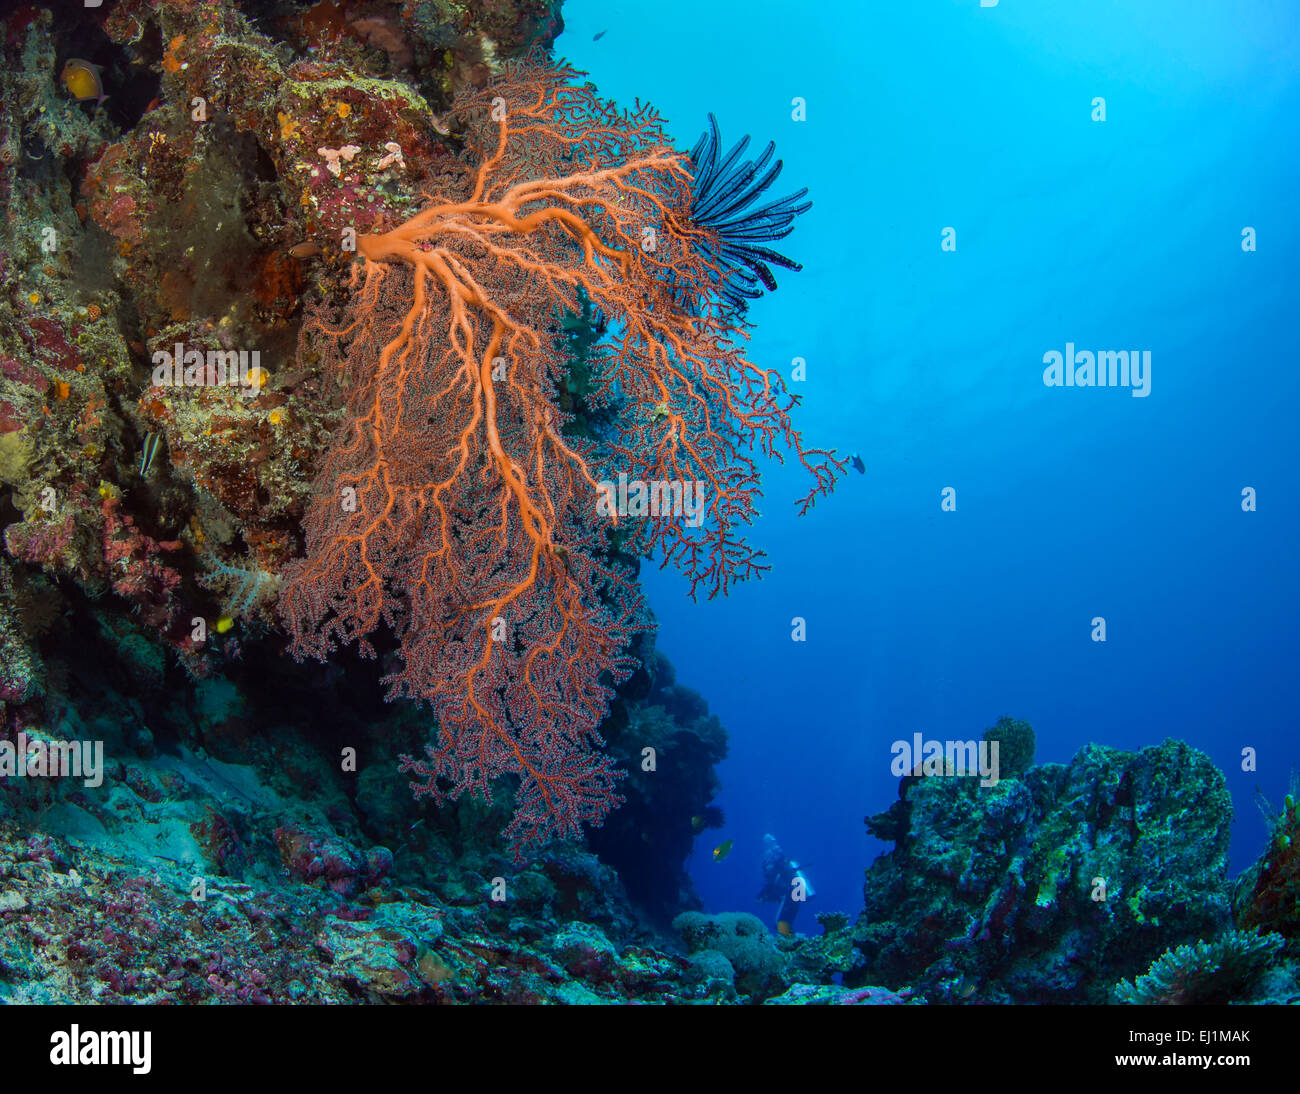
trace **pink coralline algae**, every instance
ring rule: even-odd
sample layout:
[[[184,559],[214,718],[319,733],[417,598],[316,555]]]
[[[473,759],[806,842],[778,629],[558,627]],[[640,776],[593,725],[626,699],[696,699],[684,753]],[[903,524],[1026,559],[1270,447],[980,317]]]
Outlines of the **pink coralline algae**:
[[[828,985],[799,984],[793,987],[782,996],[766,1001],[770,1004],[783,1005],[866,1005],[870,1006],[906,1004],[912,1000],[912,991],[906,990],[895,992],[883,987],[868,987],[849,989]]]
[[[104,561],[108,564],[113,591],[139,606],[146,622],[165,631],[178,609],[172,598],[182,582],[179,572],[164,560],[164,554],[180,551],[182,544],[178,541],[159,541],[141,532],[130,515],[122,512],[119,498],[111,493],[102,500],[101,507],[104,519],[103,536]]]
[[[5,530],[5,546],[12,557],[21,561],[42,566],[53,572],[69,568],[77,529],[76,514],[70,509],[62,515],[43,520],[37,519],[9,525]]]
[[[0,376],[13,382],[30,388],[38,394],[44,394],[48,388],[49,382],[39,371],[32,366],[11,358],[0,358]]]
[[[330,890],[342,896],[352,896],[364,889],[374,887],[387,875],[392,865],[392,854],[384,847],[375,847],[365,854],[338,836],[313,836],[293,826],[280,826],[275,831],[275,839],[285,866],[293,879],[310,883],[320,881]]]

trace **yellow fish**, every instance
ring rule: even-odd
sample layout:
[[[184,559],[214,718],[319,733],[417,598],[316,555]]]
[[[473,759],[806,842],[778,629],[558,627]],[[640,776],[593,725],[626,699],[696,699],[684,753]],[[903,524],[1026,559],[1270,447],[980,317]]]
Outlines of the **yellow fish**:
[[[785,937],[793,937],[793,932],[791,924],[788,921],[782,920],[777,922],[777,930],[779,934]]]
[[[713,860],[716,862],[721,862],[727,857],[732,849],[734,842],[733,840],[726,840],[715,848],[712,853]]]
[[[97,105],[102,103],[105,99],[101,77],[101,67],[77,58],[71,58],[66,61],[60,74],[60,78],[70,94],[79,101],[84,101],[94,99]]]

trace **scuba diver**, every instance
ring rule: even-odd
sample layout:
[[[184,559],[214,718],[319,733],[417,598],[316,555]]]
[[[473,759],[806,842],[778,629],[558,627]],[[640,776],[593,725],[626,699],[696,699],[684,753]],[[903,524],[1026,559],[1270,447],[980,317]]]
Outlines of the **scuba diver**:
[[[781,901],[777,917],[777,930],[779,934],[788,937],[793,935],[793,924],[800,905],[815,894],[811,882],[800,868],[798,862],[788,858],[771,833],[763,836],[764,852],[762,865],[764,884],[756,899],[765,902]]]

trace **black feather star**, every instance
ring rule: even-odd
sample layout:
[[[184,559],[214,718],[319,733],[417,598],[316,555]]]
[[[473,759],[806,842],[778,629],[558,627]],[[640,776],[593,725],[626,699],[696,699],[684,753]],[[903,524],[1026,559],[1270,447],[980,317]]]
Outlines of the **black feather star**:
[[[751,139],[747,135],[722,157],[717,119],[709,113],[709,126],[689,155],[696,172],[690,214],[692,221],[713,237],[711,253],[722,269],[721,295],[728,305],[740,313],[765,290],[771,291],[778,287],[770,266],[799,271],[803,266],[763,244],[788,236],[793,229],[795,217],[811,208],[811,201],[804,201],[808,188],[755,208],[750,208],[778,178],[783,166],[780,160],[772,162],[776,146],[771,142],[757,161],[742,159]]]

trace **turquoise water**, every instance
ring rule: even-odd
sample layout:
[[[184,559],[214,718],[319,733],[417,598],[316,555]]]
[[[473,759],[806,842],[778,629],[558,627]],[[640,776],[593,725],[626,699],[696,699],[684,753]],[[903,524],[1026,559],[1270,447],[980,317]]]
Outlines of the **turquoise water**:
[[[745,907],[758,887],[762,833],[811,866],[819,910],[859,908],[862,869],[884,846],[865,836],[861,819],[893,801],[890,743],[902,737],[973,738],[1005,712],[1034,723],[1040,761],[1063,762],[1088,741],[1130,749],[1178,736],[1206,751],[1227,774],[1236,804],[1234,868],[1258,855],[1265,831],[1251,798],[1256,786],[1277,803],[1300,756],[1295,737],[1297,626],[1296,363],[1300,77],[1300,7],[1288,2],[1012,2],[744,4],[566,2],[558,50],[619,102],[654,101],[688,148],[714,112],[727,147],[745,133],[775,142],[786,167],[777,191],[809,186],[814,204],[781,249],[805,265],[751,309],[754,359],[787,372],[794,357],[808,362],[801,422],[808,440],[860,453],[867,467],[799,520],[790,502],[805,489],[796,469],[771,467],[755,537],[769,550],[773,573],[715,603],[691,604],[674,574],[643,571],[661,625],[660,644],[730,729],[732,754],[721,770],[731,858],[715,865],[701,845],[692,872],[710,909]],[[1151,351],[1150,391],[1044,386],[1044,354],[1076,349]],[[793,617],[807,619],[807,642],[791,642]],[[1242,771],[1242,749],[1257,749],[1257,771]],[[1242,512],[1244,488],[1257,490],[1257,512]],[[941,511],[941,491],[956,490],[956,511]],[[1096,616],[1106,619],[1106,642],[1091,639]],[[806,100],[806,121],[791,120],[794,98]],[[1243,251],[1243,229],[1255,229],[1257,250]],[[957,249],[940,248],[949,227]]]

